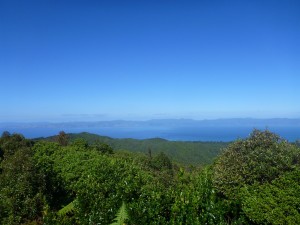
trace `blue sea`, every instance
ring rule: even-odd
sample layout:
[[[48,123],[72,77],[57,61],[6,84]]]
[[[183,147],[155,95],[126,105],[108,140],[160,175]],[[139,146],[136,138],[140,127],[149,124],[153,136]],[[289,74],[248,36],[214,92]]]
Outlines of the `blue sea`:
[[[87,132],[114,138],[132,138],[137,139],[160,138],[175,141],[232,141],[241,138],[246,138],[253,131],[254,127],[226,127],[178,127],[174,128],[152,127],[103,127],[99,128],[93,127],[69,128],[43,128],[39,127],[35,128],[9,128],[11,129],[0,128],[1,133],[6,130],[12,133],[21,133],[27,138],[45,137],[55,135],[59,133],[59,131],[63,130],[68,133],[74,133]],[[280,126],[276,127],[268,127],[269,130],[290,141],[294,141],[300,139],[300,127],[283,127]],[[264,130],[264,127],[260,128],[257,128]]]

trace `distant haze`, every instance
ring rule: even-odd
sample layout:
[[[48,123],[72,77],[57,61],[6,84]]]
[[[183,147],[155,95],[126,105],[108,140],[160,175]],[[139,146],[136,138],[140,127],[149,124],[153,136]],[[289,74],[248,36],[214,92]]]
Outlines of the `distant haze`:
[[[29,138],[45,137],[55,135],[62,130],[69,133],[74,133],[87,132],[115,138],[129,138],[142,139],[159,137],[170,140],[187,141],[232,141],[238,138],[245,138],[255,129],[267,129],[277,134],[290,141],[294,141],[300,139],[300,119],[286,119],[282,118],[266,119],[237,118],[231,119],[202,120],[180,119],[167,119],[140,121],[134,121],[116,120],[112,121],[78,122],[44,123],[0,123],[0,132],[6,131],[21,133]]]

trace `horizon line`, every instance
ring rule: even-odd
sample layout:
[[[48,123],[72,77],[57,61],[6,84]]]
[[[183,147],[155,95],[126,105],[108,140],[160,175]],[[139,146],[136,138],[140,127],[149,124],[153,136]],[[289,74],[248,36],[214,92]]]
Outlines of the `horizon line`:
[[[180,120],[201,121],[207,121],[228,120],[256,120],[278,120],[282,119],[287,120],[299,120],[300,118],[300,117],[270,117],[266,118],[250,117],[228,117],[224,118],[220,117],[221,118],[209,119],[203,119],[183,118],[161,118],[145,119],[141,120],[123,119],[100,120],[92,120],[94,121],[89,120],[85,120],[61,121],[5,121],[7,122],[0,121],[0,124],[20,124],[37,123],[35,124],[42,123],[58,124],[61,123],[88,123],[107,122],[115,122],[119,121],[126,122],[143,122],[163,120],[167,121],[168,120]]]

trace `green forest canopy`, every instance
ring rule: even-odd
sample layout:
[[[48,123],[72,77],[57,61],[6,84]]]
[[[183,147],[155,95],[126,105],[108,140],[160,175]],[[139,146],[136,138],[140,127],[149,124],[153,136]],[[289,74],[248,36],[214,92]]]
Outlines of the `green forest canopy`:
[[[83,132],[78,134],[68,134],[69,139],[70,143],[77,139],[83,139],[92,145],[96,143],[104,143],[110,145],[115,151],[126,150],[130,151],[135,152],[149,153],[149,150],[154,155],[160,152],[164,152],[171,160],[186,165],[207,165],[212,163],[214,158],[216,158],[223,148],[224,148],[229,144],[226,142],[201,142],[196,141],[190,142],[186,141],[169,141],[160,138],[156,138],[140,140],[127,138],[123,139],[116,139],[104,136]],[[57,136],[53,136],[42,140],[57,141]]]
[[[170,159],[166,153],[148,154],[124,151],[115,151],[108,143],[99,142],[89,142],[83,138],[73,139],[63,132],[56,137],[56,142],[45,140],[28,140],[19,134],[10,134],[5,132],[0,139],[0,224],[110,224],[114,223],[137,224],[300,224],[300,148],[295,144],[287,142],[271,132],[254,130],[249,138],[235,141],[227,146],[210,165],[203,167],[183,167]]]

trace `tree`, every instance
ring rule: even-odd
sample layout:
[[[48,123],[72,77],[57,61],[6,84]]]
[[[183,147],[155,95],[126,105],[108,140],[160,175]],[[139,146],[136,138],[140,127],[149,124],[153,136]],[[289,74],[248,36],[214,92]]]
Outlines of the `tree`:
[[[67,146],[69,141],[69,137],[64,131],[60,131],[59,134],[56,139],[57,139],[57,142],[62,146]]]
[[[88,142],[84,139],[82,138],[76,138],[72,143],[71,145],[74,147],[85,149],[87,149],[89,146]]]
[[[299,139],[298,140],[297,139],[295,143],[296,145],[296,146],[300,147],[300,139]]]
[[[286,171],[292,171],[297,166],[299,166],[300,158],[300,150],[296,146],[289,143],[282,139],[277,135],[272,133],[268,130],[264,131],[255,130],[251,133],[250,137],[244,140],[240,140],[236,141],[227,147],[216,161],[214,165],[214,185],[219,191],[228,197],[237,199],[240,188],[246,185],[251,185],[255,183],[264,184],[262,183],[270,182]]]
[[[106,154],[113,154],[113,148],[109,145],[105,143],[102,143],[97,140],[93,146],[92,146],[96,151]]]
[[[23,135],[14,133],[14,134],[11,135],[5,134],[0,138],[0,148],[2,152],[3,158],[8,157],[14,154],[19,150],[23,148],[31,147],[33,144],[33,142],[29,140],[26,140]]]
[[[0,224],[22,224],[29,220],[33,220],[41,217],[43,208],[43,199],[41,194],[43,187],[43,180],[41,174],[38,173],[32,160],[32,152],[30,148],[22,148],[14,154],[7,157],[5,159],[2,163],[2,173],[0,177]]]
[[[148,156],[151,161],[152,158],[152,151],[150,147],[148,149]]]
[[[60,157],[60,153],[63,147],[62,147],[57,143],[53,142],[39,141],[33,147],[33,151],[34,153],[33,158],[36,169],[43,175],[44,188],[43,193],[48,204],[51,209],[59,209],[62,204],[65,204],[65,200],[67,199],[67,194],[60,176],[58,174],[53,167],[55,163],[55,157],[57,153]]]
[[[251,186],[244,187],[242,190],[242,206],[243,210],[248,217],[253,221],[259,224],[300,224],[300,214],[299,210],[300,206],[300,170],[294,170],[296,171],[288,172],[284,173],[283,175],[269,183],[266,183],[262,185],[257,184],[257,183]]]
[[[153,156],[152,164],[154,168],[160,171],[163,170],[172,170],[172,165],[171,161],[167,155],[165,153],[161,152],[159,154],[154,157]]]
[[[6,138],[11,136],[11,135],[8,131],[4,131],[2,134],[1,138]]]

